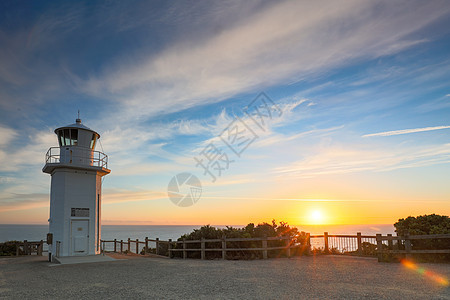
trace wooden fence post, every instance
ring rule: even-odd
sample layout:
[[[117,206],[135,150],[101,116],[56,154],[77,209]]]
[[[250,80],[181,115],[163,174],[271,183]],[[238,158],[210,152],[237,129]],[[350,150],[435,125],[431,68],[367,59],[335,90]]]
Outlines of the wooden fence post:
[[[324,232],[324,251],[325,253],[329,253],[329,249],[328,236],[328,232]]]
[[[378,262],[381,262],[383,258],[382,247],[383,243],[382,245],[382,235],[380,234],[376,234],[377,248],[377,252]]]
[[[42,256],[43,248],[43,244],[44,244],[43,240],[41,240],[37,250],[37,255]]]
[[[26,255],[30,254],[28,252],[28,244],[27,240],[24,240],[24,254]]]
[[[308,233],[307,234],[307,252],[309,256],[311,253],[311,239],[310,235],[312,234]]]
[[[159,238],[156,238],[156,255],[159,255]]]
[[[123,253],[123,240],[121,240],[120,243],[120,253]]]
[[[201,259],[204,260],[205,258],[205,239],[203,238],[201,238]]]
[[[387,234],[388,240],[388,253],[389,261],[391,261],[393,257],[394,256],[392,252],[393,248],[393,241],[392,234]]]
[[[357,232],[357,248],[358,246],[357,251],[358,255],[361,256],[363,255],[362,243],[361,232]]]
[[[139,241],[140,240],[136,239],[136,254],[139,254]]]
[[[172,239],[169,239],[168,242],[168,252],[169,258],[172,258],[172,252],[171,254],[172,250],[171,252],[172,246]]]
[[[224,234],[222,237],[222,259],[225,260],[226,258],[226,237]]]
[[[131,253],[131,240],[132,239],[128,238],[128,246],[127,250],[128,248],[128,253],[126,254]]]
[[[405,240],[405,250],[406,252],[405,257],[406,259],[410,259],[411,257],[411,240],[409,238],[409,233],[406,233],[405,238],[404,236]]]
[[[19,251],[20,247],[19,243],[15,243],[16,247],[16,256],[19,256]]]
[[[388,246],[389,248],[387,249],[391,250],[393,249],[393,245],[392,234],[387,234],[388,239],[389,237],[388,242]]]
[[[114,240],[114,253],[118,252],[117,251],[117,245],[116,244],[117,240],[115,238]]]
[[[147,238],[146,236],[145,241],[145,249],[144,254],[147,254],[149,251],[148,252],[149,246],[148,236]]]
[[[396,233],[396,242],[393,246],[393,250],[400,250],[400,249],[399,245],[400,241],[398,238],[398,233]]]
[[[267,236],[264,236],[264,239],[262,241],[263,255],[263,259],[267,259],[268,258],[267,247]]]
[[[186,242],[184,238],[183,241],[183,259],[186,259],[187,257],[186,246]]]
[[[291,245],[291,237],[289,236],[287,236],[285,237],[286,241],[286,255],[289,259],[291,257],[291,253],[290,249]]]

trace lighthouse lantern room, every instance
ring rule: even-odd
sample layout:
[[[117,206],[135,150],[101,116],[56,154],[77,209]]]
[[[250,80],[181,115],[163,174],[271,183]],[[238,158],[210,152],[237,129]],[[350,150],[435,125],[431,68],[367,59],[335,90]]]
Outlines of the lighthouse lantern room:
[[[57,128],[55,132],[58,138],[59,147],[51,147],[46,154],[46,163],[42,171],[51,175],[49,234],[50,245],[49,250],[51,259],[68,256],[93,255],[100,253],[101,224],[101,189],[102,177],[110,173],[108,166],[108,157],[103,153],[95,150],[96,143],[100,136],[97,132],[83,125],[78,117],[75,124]]]

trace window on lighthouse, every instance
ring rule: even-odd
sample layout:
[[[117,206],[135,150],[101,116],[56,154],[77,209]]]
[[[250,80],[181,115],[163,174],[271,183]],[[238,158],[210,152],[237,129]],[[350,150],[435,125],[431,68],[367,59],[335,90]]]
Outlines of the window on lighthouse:
[[[77,145],[78,141],[78,130],[76,129],[71,129],[71,138],[70,136],[71,145]]]
[[[63,132],[64,131],[60,130],[58,132],[58,139],[60,147],[63,146],[64,146],[64,137]]]
[[[94,134],[93,132],[92,137],[90,144],[90,148],[93,150],[95,150],[95,146],[97,137],[95,133]]]
[[[63,130],[64,134],[64,141],[65,141],[64,145],[66,146],[70,145],[70,133],[69,129],[65,129]]]
[[[58,139],[60,146],[68,146],[77,145],[78,143],[78,130],[76,129],[64,129],[58,131]]]

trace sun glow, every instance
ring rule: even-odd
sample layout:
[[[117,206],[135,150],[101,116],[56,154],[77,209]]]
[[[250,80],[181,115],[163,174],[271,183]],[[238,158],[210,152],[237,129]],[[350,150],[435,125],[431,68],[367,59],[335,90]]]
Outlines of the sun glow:
[[[323,224],[324,220],[324,217],[321,211],[317,210],[313,210],[310,215],[309,220],[310,218],[310,223],[316,225]]]
[[[424,267],[420,267],[414,263],[405,259],[401,261],[402,265],[409,269],[416,271],[419,274],[425,277],[434,281],[443,286],[449,286],[449,282],[447,278],[431,271],[423,268]]]

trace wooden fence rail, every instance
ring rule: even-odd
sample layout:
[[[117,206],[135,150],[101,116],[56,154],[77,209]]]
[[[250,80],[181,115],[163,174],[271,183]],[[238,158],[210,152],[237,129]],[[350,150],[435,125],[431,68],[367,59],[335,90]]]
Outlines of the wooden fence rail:
[[[412,249],[413,243],[412,241],[417,240],[427,240],[446,239],[450,239],[450,234],[421,235],[416,235],[394,236],[391,235],[383,236],[380,234],[376,234],[377,246],[377,253],[378,261],[380,262],[384,260],[384,255],[405,254],[405,258],[410,258],[411,254],[450,254],[450,248],[446,249]],[[387,248],[383,246],[383,241],[389,242]],[[404,250],[399,249],[399,245],[404,245]],[[392,243],[396,240],[396,244]]]

